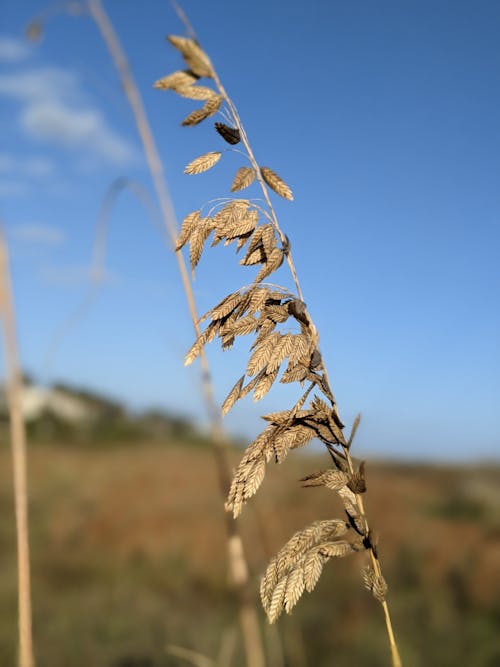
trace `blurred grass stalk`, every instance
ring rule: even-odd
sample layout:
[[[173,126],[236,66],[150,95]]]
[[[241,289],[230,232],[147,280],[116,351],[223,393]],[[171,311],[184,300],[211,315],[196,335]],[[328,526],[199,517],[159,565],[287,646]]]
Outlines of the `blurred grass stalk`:
[[[124,51],[112,24],[102,5],[101,0],[88,0],[88,9],[100,32],[119,74],[122,85],[130,105],[144,149],[153,184],[158,198],[165,227],[174,248],[178,231],[175,215],[165,179],[163,165],[150,127],[139,91],[135,83]],[[248,593],[249,583],[248,567],[241,537],[234,522],[227,518],[225,522],[228,539],[227,547],[230,572],[233,585],[238,597],[240,622],[245,649],[247,667],[265,667],[265,657],[257,613]],[[204,354],[201,359],[202,367],[202,386],[208,413],[210,418],[213,449],[221,495],[224,500],[230,487],[231,469],[227,455],[227,445],[222,426],[220,411],[215,400],[212,378],[207,359]],[[195,300],[187,267],[181,252],[177,252],[176,256],[196,336],[200,336]]]
[[[22,412],[22,376],[19,364],[16,335],[16,330],[7,245],[3,233],[0,232],[0,315],[4,345],[7,398],[10,423],[10,434],[12,453],[17,545],[18,572],[19,660],[20,667],[34,667],[32,631],[29,534],[28,523],[28,495],[25,427]]]

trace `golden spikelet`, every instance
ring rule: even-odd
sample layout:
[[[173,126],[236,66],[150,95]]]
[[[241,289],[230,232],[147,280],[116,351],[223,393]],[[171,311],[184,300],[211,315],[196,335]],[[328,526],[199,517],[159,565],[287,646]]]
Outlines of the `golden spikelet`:
[[[170,35],[168,39],[172,45],[180,51],[190,70],[200,77],[213,77],[213,72],[210,60],[206,54],[193,39],[178,36]]]
[[[234,192],[239,191],[248,187],[254,182],[256,175],[254,169],[249,167],[241,167],[237,172],[235,176],[231,187],[231,191]]]
[[[184,173],[191,175],[195,175],[206,171],[213,167],[220,159],[223,153],[220,152],[210,152],[197,158],[187,165],[185,169],[184,168]]]
[[[245,375],[243,375],[232,388],[222,405],[221,410],[222,416],[225,416],[231,409],[240,397],[241,390],[243,386]]]
[[[268,167],[261,167],[260,169],[262,176],[265,181],[277,194],[286,199],[293,201],[293,195],[291,190],[287,184],[283,181],[279,175]]]
[[[154,88],[162,90],[176,89],[192,85],[197,81],[198,77],[188,70],[179,70],[156,81],[153,86]]]
[[[186,243],[189,239],[193,231],[195,226],[200,219],[201,215],[201,211],[195,211],[187,215],[183,221],[178,239],[175,247],[176,251],[180,250]]]
[[[190,99],[199,101],[200,100],[208,100],[218,96],[217,95],[216,92],[208,87],[195,85],[186,85],[182,86],[174,87],[174,91],[181,96]]]

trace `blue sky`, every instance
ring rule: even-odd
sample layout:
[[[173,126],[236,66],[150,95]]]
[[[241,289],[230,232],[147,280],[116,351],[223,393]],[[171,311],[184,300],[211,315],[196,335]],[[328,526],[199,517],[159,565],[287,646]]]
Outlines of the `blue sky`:
[[[364,414],[357,451],[364,455],[422,459],[498,458],[499,452],[500,355],[499,350],[500,135],[499,131],[500,85],[500,5],[493,1],[286,2],[274,0],[235,3],[186,0],[184,6],[239,110],[258,161],[278,171],[294,190],[295,202],[275,201],[281,224],[290,238],[306,301],[321,334],[321,345],[344,421],[350,422],[359,410]],[[44,383],[62,379],[110,393],[136,408],[155,405],[204,419],[196,365],[185,370],[181,360],[193,337],[175,261],[143,205],[128,191],[119,196],[111,218],[104,284],[90,306],[62,338],[56,335],[88,293],[92,249],[98,210],[110,185],[119,177],[137,180],[154,196],[130,110],[95,26],[89,18],[54,14],[46,23],[43,41],[33,46],[23,40],[24,25],[48,6],[38,1],[2,0],[0,16],[0,215],[10,244],[23,366]],[[119,0],[105,4],[127,52],[165,164],[168,183],[179,219],[214,197],[226,196],[241,158],[229,151],[213,171],[195,178],[183,175],[183,167],[196,156],[222,146],[210,123],[183,129],[178,123],[197,104],[151,88],[153,81],[183,66],[164,35],[184,32],[168,2]],[[203,257],[194,283],[200,313],[253,277],[240,268],[231,250],[217,249]],[[261,403],[242,402],[228,419],[230,431],[251,436],[260,428],[259,414],[286,407],[293,400],[291,390],[279,388]],[[209,349],[220,401],[244,370],[246,343],[229,354]],[[281,282],[290,285],[285,270],[279,272]]]

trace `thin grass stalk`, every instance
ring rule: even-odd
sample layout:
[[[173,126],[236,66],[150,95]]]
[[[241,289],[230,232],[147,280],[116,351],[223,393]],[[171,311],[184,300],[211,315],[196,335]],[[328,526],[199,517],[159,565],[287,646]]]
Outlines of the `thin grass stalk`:
[[[19,644],[19,667],[34,667],[34,656],[33,652],[29,537],[27,464],[25,427],[22,412],[22,377],[18,357],[15,318],[7,247],[3,236],[0,232],[0,316],[2,325],[6,371],[7,397],[10,422],[10,434],[12,455],[17,545],[18,579],[18,622]]]
[[[132,111],[143,146],[153,183],[159,202],[165,227],[174,247],[178,231],[173,207],[166,183],[162,162],[154,139],[140,94],[135,82],[124,51],[112,24],[102,5],[101,0],[88,0],[88,7],[115,64]],[[233,583],[238,594],[240,620],[245,649],[247,667],[265,667],[265,658],[257,614],[248,594],[249,580],[248,568],[242,541],[237,528],[234,523],[226,519],[225,523],[228,536],[228,550],[229,566]],[[204,354],[201,359],[202,369],[202,386],[211,426],[213,449],[221,495],[225,498],[230,487],[230,467],[227,455],[227,444],[221,421],[220,412],[215,399],[211,374],[207,358]],[[182,254],[177,252],[176,257],[194,328],[197,336],[200,332],[195,301],[187,267]]]
[[[310,339],[312,353],[304,377],[289,381],[311,382],[309,387],[290,412],[270,414],[265,417],[274,427],[270,434],[267,429],[250,445],[235,475],[227,506],[237,517],[244,502],[255,493],[262,481],[266,463],[274,456],[279,463],[290,449],[306,443],[295,444],[294,436],[308,429],[315,431],[326,445],[336,470],[333,474],[321,472],[304,479],[308,486],[328,485],[342,496],[349,521],[317,522],[294,536],[269,566],[263,581],[262,597],[269,619],[273,623],[283,610],[290,611],[305,590],[312,590],[324,564],[331,556],[341,556],[365,549],[368,553],[371,567],[366,574],[365,583],[382,605],[393,667],[401,667],[401,661],[393,630],[386,594],[387,587],[383,578],[376,545],[364,507],[362,495],[366,490],[363,463],[357,469],[349,452],[359,419],[355,422],[351,436],[346,440],[325,365],[318,349],[319,335],[303,301],[301,288],[287,237],[281,229],[269,193],[268,185],[284,198],[292,199],[290,188],[275,173],[260,167],[255,158],[237,109],[225,89],[210,58],[202,49],[191,25],[182,9],[174,2],[174,6],[191,38],[168,37],[195,75],[213,80],[218,96],[227,106],[225,118],[233,122],[234,128],[217,122],[215,127],[224,140],[233,145],[241,141],[268,208],[266,217],[271,223],[277,240],[281,242],[281,261],[271,263],[265,244],[259,252],[261,256],[248,264],[263,263],[264,267],[249,289],[253,296],[265,277],[277,269],[285,256],[298,296],[274,292],[270,302],[289,310],[283,321],[292,314]],[[283,359],[289,356],[291,369],[297,361],[292,363],[291,351],[295,343],[291,343],[289,353],[275,352],[275,341],[284,341],[280,334],[261,333],[267,320],[273,332],[276,325],[269,321],[262,305],[253,307],[241,288],[227,297],[206,315],[224,347],[230,347],[236,336],[260,331],[247,372],[252,377],[261,367],[266,390],[256,390],[254,397],[258,401],[274,382]],[[254,246],[249,242],[258,228],[255,214],[258,207],[245,200],[236,200],[232,203],[239,208],[213,218],[201,217],[201,210],[197,212],[199,225],[207,232],[206,237],[214,230],[214,244],[224,238],[230,243],[238,239],[238,249],[247,243],[258,249],[260,241]],[[185,169],[186,174],[199,174],[209,169],[221,159],[222,152],[210,152],[192,161]],[[244,388],[244,375],[231,391],[223,407],[225,413],[254,386],[251,382]],[[199,260],[203,246],[194,235],[195,226],[186,218],[186,231],[178,243],[181,248],[191,236],[196,249],[194,267]],[[157,82],[157,88],[165,87],[185,97],[189,89],[173,81],[178,72]],[[315,387],[329,400],[330,406],[315,397],[309,411],[302,410],[309,393]],[[186,357],[186,363],[192,363],[208,339],[197,340]],[[321,530],[331,540],[350,531],[358,535],[355,541],[324,541]],[[194,123],[189,116],[182,124],[193,125],[210,116],[206,108],[195,112],[203,116]],[[233,221],[229,232],[225,226],[229,218]],[[237,175],[231,190],[241,190],[240,186],[235,187]],[[196,80],[190,85],[196,89]]]

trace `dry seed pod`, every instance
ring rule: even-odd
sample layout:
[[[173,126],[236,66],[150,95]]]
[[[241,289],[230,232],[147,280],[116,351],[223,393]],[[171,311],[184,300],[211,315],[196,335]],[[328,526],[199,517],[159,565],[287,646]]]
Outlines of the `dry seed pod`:
[[[197,109],[192,112],[182,121],[181,126],[193,126],[197,125],[208,117],[209,115],[205,109],[201,108],[202,109]]]
[[[193,73],[188,70],[180,70],[158,80],[154,83],[153,87],[162,90],[175,89],[189,86],[196,82],[198,78]]]
[[[189,239],[194,230],[195,227],[201,217],[201,213],[199,210],[191,213],[186,216],[183,221],[178,239],[175,248],[178,252],[185,244]]]
[[[231,191],[233,192],[241,190],[251,185],[255,179],[256,175],[254,169],[249,167],[241,167],[236,174],[231,187]]]
[[[190,85],[185,85],[183,86],[174,87],[174,91],[181,96],[190,99],[199,101],[200,100],[208,100],[212,98],[218,96],[213,89],[204,86]]]
[[[223,153],[220,152],[210,152],[197,158],[187,165],[185,169],[184,168],[184,173],[191,175],[195,175],[206,171],[213,167],[220,159]]]
[[[207,55],[199,46],[195,41],[189,38],[170,35],[168,39],[172,45],[180,51],[190,69],[198,76],[212,77],[213,73],[210,61]]]
[[[262,176],[267,184],[280,196],[291,201],[293,200],[293,195],[291,190],[288,185],[284,182],[276,172],[267,167],[261,167],[260,169]]]
[[[215,128],[219,135],[228,143],[232,145],[239,143],[241,139],[240,135],[240,131],[236,128],[231,127],[225,124],[220,122],[215,122]]]
[[[377,575],[370,565],[361,570],[364,585],[373,595],[379,602],[384,602],[388,591],[388,587],[386,582],[382,575]]]
[[[212,116],[220,109],[223,99],[219,94],[207,100],[203,108],[209,116]]]

